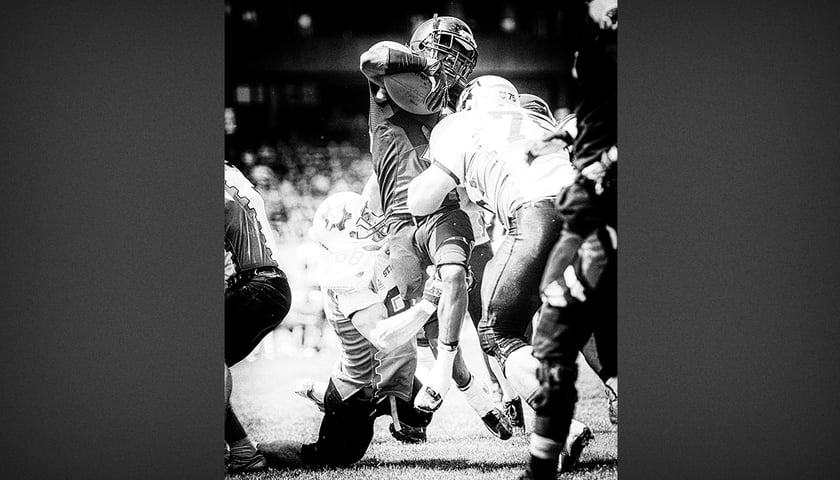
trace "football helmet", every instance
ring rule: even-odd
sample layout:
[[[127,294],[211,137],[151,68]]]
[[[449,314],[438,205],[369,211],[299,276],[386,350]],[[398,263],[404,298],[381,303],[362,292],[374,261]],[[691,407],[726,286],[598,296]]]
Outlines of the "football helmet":
[[[477,45],[471,30],[467,24],[458,18],[449,16],[439,16],[435,14],[432,19],[427,20],[418,26],[410,39],[409,46],[413,52],[424,56],[429,59],[441,61],[450,86],[450,93],[456,95],[464,89],[477,61],[478,56]]]
[[[513,84],[507,80],[501,77],[493,75],[485,75],[474,79],[468,83],[466,87],[460,95],[457,103],[456,110],[461,111],[476,108],[484,109],[502,106],[520,106],[519,99],[519,93]]]
[[[311,234],[312,238],[328,250],[351,248],[360,244],[369,244],[381,246],[387,237],[387,231],[385,227],[385,219],[372,211],[361,195],[353,192],[340,192],[327,197],[317,209],[314,216]]]
[[[531,94],[519,94],[519,102],[522,107],[530,112],[539,119],[549,122],[552,127],[557,126],[557,122],[548,104],[541,97]]]

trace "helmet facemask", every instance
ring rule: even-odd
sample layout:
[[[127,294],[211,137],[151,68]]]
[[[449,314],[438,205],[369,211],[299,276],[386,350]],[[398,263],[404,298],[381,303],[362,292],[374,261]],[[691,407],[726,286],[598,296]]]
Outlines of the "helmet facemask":
[[[377,215],[365,204],[362,209],[356,225],[357,227],[355,233],[358,240],[369,240],[374,243],[379,244],[383,242],[387,237],[388,233],[388,229],[386,225],[386,219],[384,215]]]
[[[439,17],[435,15],[432,19],[427,21],[417,29],[411,43],[412,50],[428,58],[441,61],[443,69],[449,83],[451,104],[454,105],[454,101],[467,84],[468,79],[475,67],[478,55],[476,43],[468,26],[459,19],[452,17]]]

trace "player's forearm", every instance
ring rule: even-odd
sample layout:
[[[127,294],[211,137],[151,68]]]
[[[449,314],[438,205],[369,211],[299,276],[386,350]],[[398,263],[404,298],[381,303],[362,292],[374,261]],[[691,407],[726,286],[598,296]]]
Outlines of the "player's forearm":
[[[360,58],[360,69],[365,76],[372,80],[377,80],[382,76],[396,73],[421,71],[425,69],[427,65],[427,59],[419,55],[404,52],[386,47],[379,47],[367,51],[362,54]]]
[[[380,350],[384,352],[388,352],[412,339],[428,320],[437,308],[435,305],[427,300],[422,300],[406,311],[405,311],[380,321],[372,331],[370,338],[373,344]]]
[[[435,194],[429,191],[423,184],[419,177],[409,183],[407,198],[407,207],[412,215],[417,216],[424,216],[432,214],[439,209],[444,197],[437,198]]]

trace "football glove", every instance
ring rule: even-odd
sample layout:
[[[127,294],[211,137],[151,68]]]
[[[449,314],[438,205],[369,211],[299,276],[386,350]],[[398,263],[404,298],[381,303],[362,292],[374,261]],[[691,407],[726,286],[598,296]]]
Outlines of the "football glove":
[[[431,112],[439,111],[446,106],[447,100],[447,95],[449,88],[448,80],[442,67],[442,63],[438,60],[434,60],[424,71],[429,77],[432,83],[432,88],[424,100],[425,107]]]
[[[440,298],[442,294],[443,284],[438,275],[434,274],[429,276],[424,286],[423,299],[428,301],[434,305],[438,305]]]

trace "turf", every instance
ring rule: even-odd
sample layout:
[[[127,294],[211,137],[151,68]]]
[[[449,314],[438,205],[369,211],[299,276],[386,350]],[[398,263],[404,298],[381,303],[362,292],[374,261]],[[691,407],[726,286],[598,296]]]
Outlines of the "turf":
[[[232,479],[353,479],[366,480],[389,479],[466,479],[475,480],[516,478],[523,469],[528,457],[528,434],[519,434],[507,441],[501,441],[491,435],[465,401],[458,390],[454,388],[428,428],[428,443],[420,445],[405,445],[392,438],[388,432],[389,418],[381,417],[377,420],[374,438],[363,460],[348,468],[329,468],[313,470],[269,469],[265,472],[227,476]],[[272,359],[259,352],[254,361],[240,363],[233,368],[234,390],[231,401],[242,422],[252,439],[270,448],[271,442],[282,440],[308,443],[315,440],[322,415],[314,404],[294,394],[294,384],[303,377],[326,381],[338,354],[334,341],[327,335],[327,348],[315,353],[280,346]],[[562,479],[617,479],[617,428],[608,421],[606,399],[599,379],[586,365],[581,364],[578,383],[579,395],[576,418],[589,425],[596,437],[583,453],[577,470],[557,476]],[[473,331],[465,328],[463,348],[469,366],[481,378],[485,378]],[[430,368],[433,359],[426,348],[420,353],[420,368]],[[526,425],[531,423],[534,413],[526,408]]]

